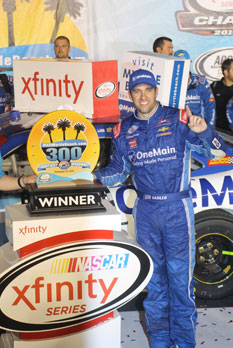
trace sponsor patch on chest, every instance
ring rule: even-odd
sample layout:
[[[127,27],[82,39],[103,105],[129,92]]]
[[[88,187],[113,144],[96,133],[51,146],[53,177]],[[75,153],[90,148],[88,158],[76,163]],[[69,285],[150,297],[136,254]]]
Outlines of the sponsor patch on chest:
[[[129,146],[130,148],[134,148],[138,147],[137,140],[138,139],[130,139],[129,142]]]
[[[188,116],[185,110],[180,110],[179,113],[179,121],[185,124],[189,123],[188,122]]]

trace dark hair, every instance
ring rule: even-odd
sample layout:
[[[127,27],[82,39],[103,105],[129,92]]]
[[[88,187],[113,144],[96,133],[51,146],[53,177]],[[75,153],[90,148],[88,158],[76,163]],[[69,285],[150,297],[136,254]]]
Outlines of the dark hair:
[[[167,37],[160,37],[156,39],[153,44],[153,52],[157,52],[157,48],[160,47],[162,50],[164,43],[164,41],[168,41],[172,42],[172,39],[171,39]]]
[[[231,58],[224,60],[221,66],[223,75],[224,75],[224,70],[225,70],[229,71],[231,67],[231,63],[233,62],[233,59],[229,59]]]
[[[58,40],[62,39],[67,41],[69,48],[70,46],[70,40],[65,36],[59,36],[55,39],[54,44],[55,44],[57,40]]]

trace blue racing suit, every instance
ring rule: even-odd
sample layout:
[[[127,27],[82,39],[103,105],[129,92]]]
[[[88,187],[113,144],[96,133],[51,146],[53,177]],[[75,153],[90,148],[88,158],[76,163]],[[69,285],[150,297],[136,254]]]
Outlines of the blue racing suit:
[[[5,112],[5,107],[6,97],[6,93],[2,83],[0,81],[0,114]]]
[[[186,100],[186,105],[188,105],[194,115],[203,116],[208,124],[215,127],[216,121],[216,108],[215,99],[211,88],[209,84],[204,75],[201,75],[190,73],[190,77],[188,85]]]
[[[159,103],[156,112],[147,120],[140,119],[136,112],[114,127],[115,147],[111,163],[106,167],[93,173],[102,183],[109,186],[124,181],[131,171],[134,185],[138,195],[134,208],[134,214],[137,240],[143,249],[147,251],[153,260],[154,268],[152,277],[147,287],[148,295],[144,302],[147,326],[152,348],[166,348],[173,344],[177,344],[181,348],[195,348],[196,309],[194,299],[192,278],[195,261],[194,215],[190,187],[190,154],[191,148],[214,159],[213,152],[221,157],[225,155],[225,144],[211,127],[197,135],[187,127],[187,117],[185,111],[161,106]]]
[[[227,104],[226,107],[226,116],[229,126],[230,129],[233,130],[233,98],[231,98]]]

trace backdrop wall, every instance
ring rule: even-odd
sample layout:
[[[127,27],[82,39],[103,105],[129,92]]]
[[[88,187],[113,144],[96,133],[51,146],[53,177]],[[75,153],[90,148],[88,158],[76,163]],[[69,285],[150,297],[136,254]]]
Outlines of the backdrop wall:
[[[27,57],[53,57],[53,42],[55,37],[59,35],[65,35],[70,38],[72,47],[71,54],[72,58],[82,57],[97,60],[117,59],[121,64],[121,58],[124,52],[134,50],[152,51],[152,46],[155,39],[160,36],[167,36],[173,39],[174,49],[185,49],[189,52],[192,59],[192,70],[207,76],[210,81],[221,77],[220,65],[225,58],[233,56],[232,38],[233,32],[233,1],[227,0],[185,0],[181,1],[167,0],[78,0],[0,0],[0,26],[2,34],[0,38],[0,69],[12,68],[12,59]]]

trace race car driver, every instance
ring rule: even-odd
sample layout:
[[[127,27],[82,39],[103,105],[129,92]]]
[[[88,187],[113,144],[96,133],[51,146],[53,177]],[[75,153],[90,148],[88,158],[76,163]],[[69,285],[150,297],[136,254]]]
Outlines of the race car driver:
[[[153,260],[154,268],[153,274],[148,286],[148,295],[144,302],[147,327],[152,348],[166,348],[177,345],[181,348],[195,348],[196,309],[194,299],[192,276],[195,261],[194,218],[189,179],[189,160],[191,148],[212,158],[219,158],[225,155],[225,144],[212,128],[208,127],[204,119],[191,114],[190,110],[179,110],[162,106],[156,99],[158,93],[154,76],[150,71],[140,69],[131,74],[129,84],[130,95],[136,108],[136,112],[115,126],[114,133],[115,149],[111,163],[106,167],[94,173],[94,178],[109,186],[125,180],[132,171],[133,182],[138,194],[134,208],[135,229],[138,242],[149,254]]]
[[[191,111],[194,115],[203,116],[209,126],[215,127],[216,121],[216,105],[214,96],[211,88],[205,76],[197,74],[190,72],[187,90],[186,103],[189,107]],[[174,56],[190,59],[189,53],[185,50],[178,50],[174,52]]]

